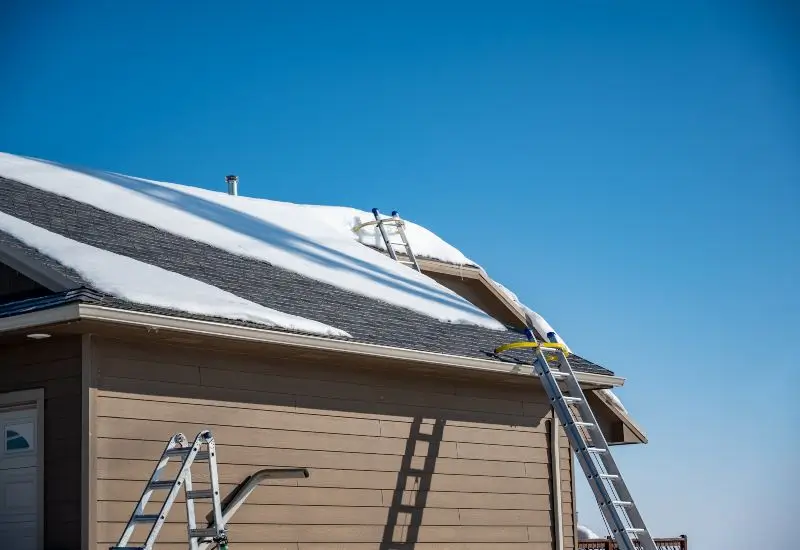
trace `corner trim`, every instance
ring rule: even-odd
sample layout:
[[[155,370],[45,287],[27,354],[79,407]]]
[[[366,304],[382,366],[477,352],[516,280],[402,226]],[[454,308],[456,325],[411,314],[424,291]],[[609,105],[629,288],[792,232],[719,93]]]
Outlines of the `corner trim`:
[[[96,421],[95,400],[96,394],[95,375],[95,367],[93,363],[93,339],[91,334],[82,334],[81,339],[81,416],[82,424],[81,439],[81,547],[90,549],[96,547],[96,446],[95,427]]]

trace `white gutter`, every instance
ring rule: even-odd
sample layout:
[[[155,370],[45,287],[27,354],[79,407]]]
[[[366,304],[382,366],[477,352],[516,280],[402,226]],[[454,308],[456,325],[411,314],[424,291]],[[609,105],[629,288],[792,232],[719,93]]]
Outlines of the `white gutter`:
[[[315,336],[283,332],[191,319],[84,304],[72,304],[48,310],[22,314],[0,320],[0,333],[67,321],[89,320],[129,326],[136,326],[157,330],[162,329],[215,337],[283,345],[307,349],[348,353],[381,358],[411,361],[443,366],[463,368],[476,371],[530,375],[531,369],[524,366],[485,359],[473,358],[349,341],[336,340]],[[576,373],[579,381],[588,384],[610,387],[622,386],[625,380],[621,377],[584,373]]]

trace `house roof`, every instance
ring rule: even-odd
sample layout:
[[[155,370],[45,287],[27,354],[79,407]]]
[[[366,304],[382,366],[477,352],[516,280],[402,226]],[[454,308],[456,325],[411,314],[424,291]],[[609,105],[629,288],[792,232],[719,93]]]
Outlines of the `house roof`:
[[[118,215],[79,200],[75,200],[10,177],[0,177],[0,212],[80,243],[142,262],[207,284],[262,306],[341,329],[359,342],[467,357],[492,358],[494,348],[503,343],[526,339],[517,329],[498,330],[476,323],[447,322],[414,309],[358,293],[270,262],[186,237],[127,216]],[[86,290],[64,294],[62,299],[95,303],[125,309],[256,326],[254,322],[179,311],[166,307],[129,300],[103,291],[65,262],[58,261],[8,233],[0,231],[0,249],[10,250],[59,275],[73,288]],[[578,371],[612,375],[612,371],[574,355],[573,366]],[[58,298],[31,299],[22,307],[26,311],[36,307],[52,307]],[[0,316],[20,311],[21,304],[0,306]]]

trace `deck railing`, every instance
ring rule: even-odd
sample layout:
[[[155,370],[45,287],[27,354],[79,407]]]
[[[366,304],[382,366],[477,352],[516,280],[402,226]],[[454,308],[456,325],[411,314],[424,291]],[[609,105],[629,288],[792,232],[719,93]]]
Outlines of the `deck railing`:
[[[618,550],[616,543],[610,537],[606,539],[598,539],[578,540],[578,550]],[[659,550],[688,550],[687,539],[686,535],[682,535],[677,538],[670,538],[654,539]]]

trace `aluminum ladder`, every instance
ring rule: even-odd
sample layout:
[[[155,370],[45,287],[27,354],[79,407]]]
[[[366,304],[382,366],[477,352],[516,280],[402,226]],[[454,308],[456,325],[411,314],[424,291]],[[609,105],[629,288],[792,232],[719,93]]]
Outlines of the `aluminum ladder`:
[[[527,342],[516,342],[497,347],[495,354],[514,349],[532,348],[535,354],[533,362],[534,371],[539,376],[555,412],[564,428],[571,446],[576,454],[606,522],[620,550],[659,550],[645,524],[616,464],[606,440],[567,358],[567,351],[565,345],[557,343],[554,332],[547,335],[551,342],[537,342],[532,330],[526,328]],[[545,354],[555,354],[559,370],[552,370]],[[562,392],[559,380],[564,382],[568,394]]]
[[[201,543],[213,542],[222,550],[227,550],[227,539],[220,501],[220,491],[214,438],[209,430],[199,432],[191,445],[182,432],[174,435],[167,444],[117,544],[110,550],[121,549],[151,550],[174,502],[183,487],[185,494],[188,526],[187,535],[190,550],[199,550]],[[191,466],[196,461],[207,461],[209,469],[210,489],[194,490],[192,484]],[[211,499],[214,522],[205,528],[197,528],[194,501],[199,499]],[[156,490],[166,490],[168,493],[158,513],[154,514],[145,513],[145,508]],[[141,524],[149,525],[150,529],[143,544],[129,545],[136,526]],[[160,479],[167,466],[174,457],[181,460],[179,471],[173,480]],[[200,451],[204,445],[206,450]]]
[[[372,225],[376,225],[389,255],[392,259],[400,263],[408,266],[420,272],[422,272],[405,233],[405,222],[399,216],[398,211],[393,211],[390,217],[381,217],[379,210],[376,208],[371,209],[376,220],[362,223],[354,227],[353,231],[357,233],[363,228]],[[402,242],[391,242],[385,227],[386,225],[395,227]],[[394,246],[404,247],[408,260],[399,259],[395,251]]]

